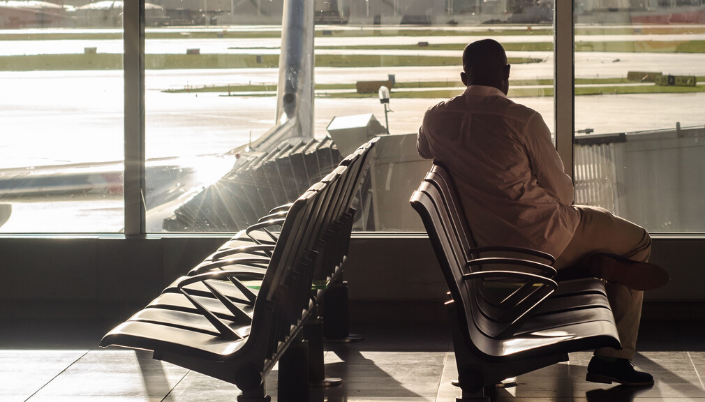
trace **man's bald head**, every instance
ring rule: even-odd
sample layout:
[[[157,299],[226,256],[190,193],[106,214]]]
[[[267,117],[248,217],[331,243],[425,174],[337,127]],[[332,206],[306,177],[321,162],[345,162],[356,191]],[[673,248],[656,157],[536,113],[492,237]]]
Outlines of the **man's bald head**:
[[[465,48],[463,54],[463,67],[464,73],[461,73],[461,78],[465,85],[482,85],[495,87],[501,90],[506,94],[508,90],[509,64],[508,66],[506,54],[500,43],[491,39],[485,39],[468,44]]]

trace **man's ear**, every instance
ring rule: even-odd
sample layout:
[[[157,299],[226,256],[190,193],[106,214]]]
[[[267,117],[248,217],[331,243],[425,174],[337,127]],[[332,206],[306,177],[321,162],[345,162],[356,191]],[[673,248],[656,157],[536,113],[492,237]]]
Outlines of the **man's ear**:
[[[464,71],[460,73],[461,80],[464,85],[466,86],[470,85],[468,83],[468,79],[467,75]]]
[[[505,75],[504,79],[507,80],[508,80],[510,76],[510,72],[511,66],[512,65],[508,64],[505,67]]]

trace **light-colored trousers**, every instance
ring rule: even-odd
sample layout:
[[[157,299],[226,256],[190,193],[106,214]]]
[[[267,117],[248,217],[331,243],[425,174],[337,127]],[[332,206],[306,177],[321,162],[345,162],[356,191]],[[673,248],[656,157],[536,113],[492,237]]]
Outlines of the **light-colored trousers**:
[[[563,252],[557,259],[554,265],[556,269],[585,264],[590,255],[598,252],[616,254],[640,262],[648,262],[651,251],[651,238],[645,229],[631,222],[616,216],[602,208],[586,206],[574,206],[580,214],[580,222],[571,241]],[[623,349],[601,348],[596,350],[595,354],[600,356],[632,359],[634,356],[642,308],[643,292],[631,290],[620,284],[606,283],[606,289],[608,297],[615,319],[617,328]]]

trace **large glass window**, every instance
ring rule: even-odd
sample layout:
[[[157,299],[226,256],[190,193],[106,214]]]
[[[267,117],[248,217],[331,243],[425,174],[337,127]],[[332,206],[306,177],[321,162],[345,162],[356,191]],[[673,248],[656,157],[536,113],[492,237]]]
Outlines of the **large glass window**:
[[[427,107],[463,92],[460,78],[462,49],[469,41],[492,37],[505,45],[512,68],[510,97],[539,111],[553,128],[553,11],[551,3],[531,1],[451,1],[439,2],[363,0],[315,1],[315,108],[312,128],[297,139],[260,147],[256,142],[278,123],[276,119],[283,1],[245,2],[225,3],[209,2],[207,10],[190,10],[193,26],[186,28],[149,28],[146,35],[147,207],[147,231],[152,232],[233,232],[253,223],[274,205],[286,203],[333,168],[339,160],[375,134],[385,133],[388,127],[390,134],[381,140],[356,205],[361,212],[356,230],[393,231],[424,231],[420,220],[407,201],[431,163],[419,158],[415,148],[416,134]],[[383,85],[391,89],[388,118],[378,98],[378,90]],[[313,157],[317,167],[296,168],[298,152]],[[164,1],[166,17],[178,14]]]
[[[120,29],[106,29],[115,26],[112,18],[87,18],[100,14],[71,6],[69,2],[54,3],[26,1],[0,2],[0,139],[0,233],[85,232],[120,232],[123,227],[123,110],[122,33]]]
[[[703,232],[705,228],[705,197],[702,192],[705,181],[705,123],[702,118],[705,102],[705,3],[697,1],[666,1],[576,1],[575,52],[575,182],[577,203],[603,207],[654,232],[661,233],[686,232]]]
[[[417,158],[414,137],[427,107],[462,92],[459,58],[465,43],[481,38],[495,38],[506,47],[512,66],[510,97],[539,111],[553,131],[553,2],[520,0],[427,2],[368,0],[315,1],[315,108],[309,130],[295,139],[260,145],[282,121],[277,114],[283,0],[252,2],[156,0],[146,5],[146,199],[148,232],[232,232],[244,228],[273,206],[288,202],[371,135],[384,133],[356,205],[361,212],[356,230],[422,231],[422,225],[406,201],[430,163]],[[702,232],[705,225],[705,198],[701,195],[705,158],[703,111],[705,74],[705,4],[701,1],[575,1],[575,182],[577,203],[602,206],[655,232]],[[123,142],[122,2],[0,2],[0,57],[2,142],[0,149],[0,233],[119,232],[124,226],[123,189]],[[317,169],[287,169],[297,152],[315,157]],[[387,115],[376,94],[382,84],[392,90]]]

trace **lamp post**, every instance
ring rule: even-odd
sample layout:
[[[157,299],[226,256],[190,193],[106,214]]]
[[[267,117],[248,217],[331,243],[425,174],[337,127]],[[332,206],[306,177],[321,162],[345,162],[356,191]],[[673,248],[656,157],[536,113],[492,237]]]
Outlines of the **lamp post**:
[[[381,86],[379,89],[379,95],[380,103],[383,104],[385,113],[385,119],[387,134],[390,134],[389,128],[388,117],[388,112],[393,112],[389,107],[390,97],[390,93],[389,89],[385,86]]]

